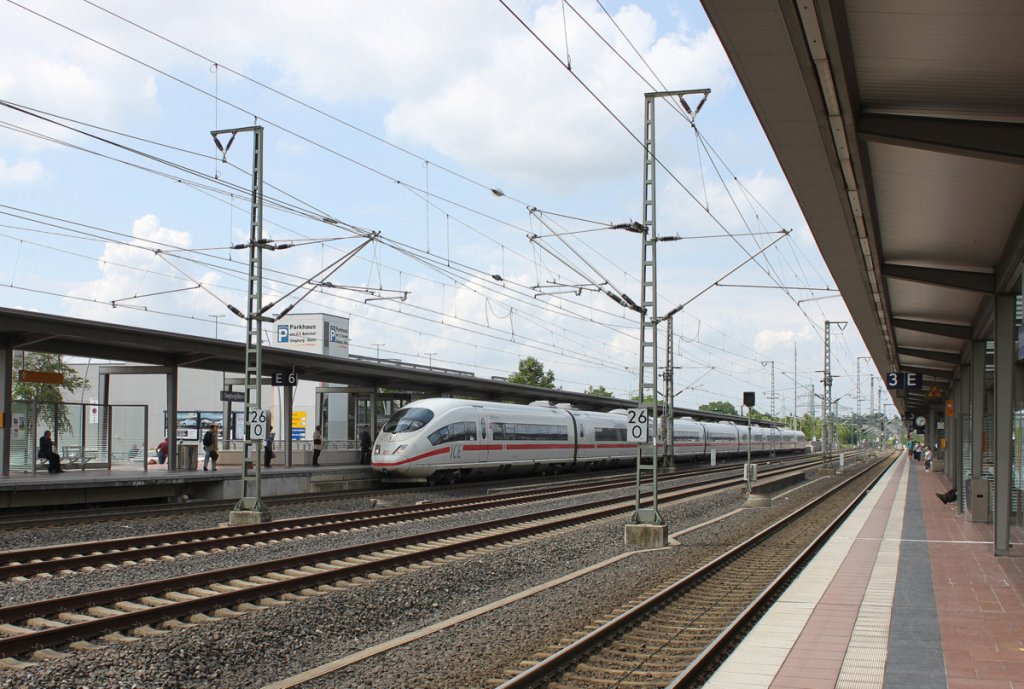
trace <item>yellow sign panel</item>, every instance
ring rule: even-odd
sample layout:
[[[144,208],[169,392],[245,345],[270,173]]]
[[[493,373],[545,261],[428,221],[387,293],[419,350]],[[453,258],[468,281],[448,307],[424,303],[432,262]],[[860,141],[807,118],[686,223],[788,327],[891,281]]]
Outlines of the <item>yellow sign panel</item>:
[[[301,411],[292,411],[292,419],[291,428],[300,428],[305,429],[307,426],[307,412]]]
[[[954,416],[955,408],[955,403],[953,399],[949,399],[945,401],[946,407],[946,416],[950,417]]]
[[[928,398],[941,398],[943,397],[942,393],[938,387],[938,386],[933,384],[930,388],[928,394]]]

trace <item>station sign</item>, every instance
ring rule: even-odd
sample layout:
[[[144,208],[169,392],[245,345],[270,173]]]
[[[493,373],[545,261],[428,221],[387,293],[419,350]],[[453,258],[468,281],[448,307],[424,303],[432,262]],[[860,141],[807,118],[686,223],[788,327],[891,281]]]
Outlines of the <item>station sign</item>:
[[[642,444],[647,442],[648,428],[648,418],[647,409],[642,407],[627,410],[627,441]]]
[[[236,402],[243,403],[245,400],[245,395],[244,391],[221,390],[220,393],[220,400],[226,402]]]
[[[295,387],[298,381],[297,374],[293,371],[289,372],[277,372],[273,373],[271,382],[273,386],[284,386]]]
[[[921,374],[916,372],[891,371],[886,374],[886,387],[890,390],[922,389],[922,379]]]
[[[265,440],[270,420],[270,413],[269,409],[248,409],[247,416],[248,440]]]
[[[26,383],[61,385],[65,382],[64,374],[59,372],[19,370],[19,382]]]

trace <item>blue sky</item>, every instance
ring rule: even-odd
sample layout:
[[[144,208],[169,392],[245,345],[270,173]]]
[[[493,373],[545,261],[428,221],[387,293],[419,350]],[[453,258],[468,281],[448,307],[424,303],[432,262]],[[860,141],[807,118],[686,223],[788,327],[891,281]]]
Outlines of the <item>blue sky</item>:
[[[268,300],[282,296],[363,243],[366,233],[379,233],[325,280],[350,288],[317,288],[294,310],[350,316],[352,351],[498,376],[513,372],[522,357],[537,356],[570,391],[600,384],[624,397],[637,388],[637,317],[597,290],[596,285],[639,298],[639,236],[607,227],[641,218],[643,94],[653,89],[712,89],[694,125],[663,102],[657,107],[656,153],[667,170],[657,171],[658,234],[707,237],[659,244],[659,311],[687,302],[787,229],[794,233],[721,282],[727,285],[785,285],[799,290],[715,286],[691,302],[675,320],[676,404],[687,408],[722,398],[738,404],[744,389],[758,390],[761,409],[768,410],[769,361],[776,361],[776,411],[791,410],[794,342],[798,353],[797,380],[821,391],[823,323],[850,320],[819,253],[720,45],[698,2],[433,0],[426,2],[41,2],[0,4],[0,99],[38,115],[0,106],[0,293],[5,306],[202,335],[242,339],[242,325],[226,306],[244,307],[244,252],[226,248],[247,239],[251,136],[239,135],[223,163],[215,153],[210,130],[261,124],[265,127],[265,237],[299,246],[266,254]],[[834,396],[846,410],[855,408],[856,358],[867,354],[853,325],[834,333]],[[862,410],[868,409],[868,362],[862,362]]]

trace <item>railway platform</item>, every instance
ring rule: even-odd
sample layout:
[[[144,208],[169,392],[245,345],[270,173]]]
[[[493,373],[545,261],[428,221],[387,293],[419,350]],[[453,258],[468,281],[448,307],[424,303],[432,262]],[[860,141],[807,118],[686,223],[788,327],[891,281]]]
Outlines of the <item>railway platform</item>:
[[[45,472],[15,474],[0,479],[0,510],[7,511],[61,505],[79,507],[148,501],[172,501],[231,499],[241,497],[241,468],[237,466],[219,466],[217,471],[168,471],[165,465],[152,465],[144,472],[141,464],[110,469],[66,470],[58,475]],[[357,490],[378,486],[378,480],[367,465],[326,465],[321,467],[301,466],[273,466],[262,471],[262,494],[267,497],[305,493],[326,492],[347,489]]]
[[[925,471],[923,463],[908,460],[905,452],[846,522],[712,677],[704,689],[874,689],[1019,689],[1024,686],[1024,538],[1021,528],[1012,528],[1010,556],[994,557],[992,523],[973,523],[953,505],[943,504],[936,496],[951,487],[943,474]]]

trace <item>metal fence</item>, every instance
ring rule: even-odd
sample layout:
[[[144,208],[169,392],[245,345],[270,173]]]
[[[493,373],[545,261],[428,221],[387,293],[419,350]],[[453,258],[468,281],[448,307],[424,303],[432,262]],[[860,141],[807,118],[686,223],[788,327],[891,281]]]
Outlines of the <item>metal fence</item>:
[[[54,450],[61,458],[62,468],[66,470],[105,469],[135,465],[145,468],[149,440],[147,436],[148,410],[147,405],[106,405],[73,403],[55,404],[41,404],[15,400],[12,405],[11,471],[34,472],[48,469],[48,460],[38,458],[39,438],[49,429],[54,440]]]

